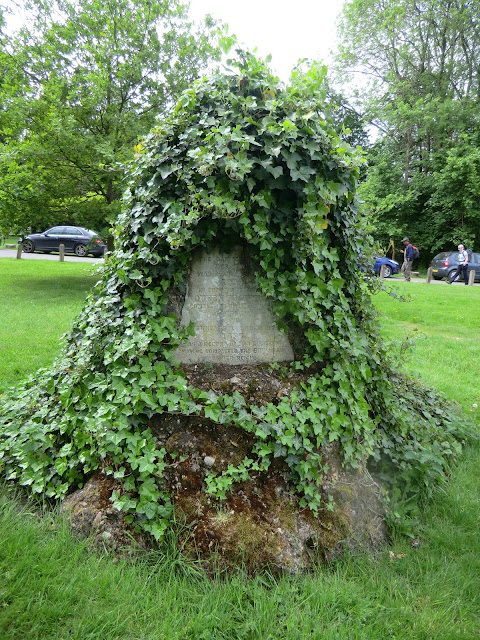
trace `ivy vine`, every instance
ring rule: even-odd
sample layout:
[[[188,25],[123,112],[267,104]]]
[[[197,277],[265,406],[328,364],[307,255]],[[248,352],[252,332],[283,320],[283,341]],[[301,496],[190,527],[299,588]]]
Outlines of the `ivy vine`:
[[[115,507],[126,514],[127,520],[161,540],[174,509],[162,482],[169,459],[146,425],[153,415],[172,413],[205,417],[221,425],[235,425],[256,437],[253,449],[240,465],[208,478],[206,490],[221,499],[234,483],[246,480],[252,471],[267,470],[276,456],[286,461],[302,505],[316,512],[321,504],[320,484],[324,468],[319,447],[338,441],[346,464],[361,466],[370,461],[385,478],[413,494],[430,489],[443,477],[452,458],[459,453],[466,430],[456,412],[430,390],[401,376],[380,339],[371,296],[376,285],[366,277],[360,263],[369,259],[368,225],[355,197],[362,157],[343,142],[326,116],[322,66],[296,75],[290,87],[283,86],[260,60],[241,52],[231,69],[195,83],[137,150],[122,213],[115,229],[116,250],[107,260],[99,281],[68,336],[56,364],[3,396],[0,421],[0,471],[5,478],[44,496],[60,499],[99,468],[119,481],[123,488],[112,495]],[[279,320],[296,327],[305,337],[304,354],[290,366],[312,373],[287,397],[265,406],[249,405],[240,392],[220,395],[191,386],[175,359],[175,351],[195,327],[180,328],[178,318],[169,311],[169,295],[184,286],[193,249],[246,244],[256,268],[256,285],[270,301]]]

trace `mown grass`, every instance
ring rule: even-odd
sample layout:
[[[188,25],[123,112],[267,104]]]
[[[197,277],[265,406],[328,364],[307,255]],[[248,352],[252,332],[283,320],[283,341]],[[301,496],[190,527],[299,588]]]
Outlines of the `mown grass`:
[[[210,639],[302,639],[306,638],[375,640],[379,639],[470,640],[477,637],[480,630],[480,596],[478,586],[480,559],[478,552],[480,453],[471,451],[458,467],[454,480],[440,492],[425,512],[420,547],[414,550],[405,540],[396,541],[374,559],[367,557],[347,558],[335,566],[322,568],[309,575],[276,579],[266,576],[249,579],[241,573],[232,577],[210,579],[183,562],[171,552],[134,563],[89,551],[87,544],[73,540],[64,523],[16,509],[11,502],[3,502],[0,524],[0,637],[10,640],[63,640],[70,638],[81,640],[156,640],[163,638],[183,640]]]
[[[0,234],[0,249],[5,248],[6,248],[7,243],[8,244],[16,245],[17,244],[20,237],[19,235],[13,236],[1,236]]]
[[[441,487],[423,512],[418,547],[413,547],[408,539],[396,539],[375,557],[347,557],[333,566],[326,566],[304,576],[275,578],[267,575],[249,579],[243,574],[206,578],[198,568],[181,560],[170,543],[163,551],[134,562],[93,551],[86,542],[74,541],[64,521],[45,510],[43,517],[4,490],[0,502],[0,637],[4,640],[160,640],[240,640],[307,639],[344,640],[438,640],[470,640],[480,636],[480,448],[469,447],[447,485]],[[446,360],[474,362],[480,329],[470,314],[479,301],[480,288],[441,287],[416,284],[409,286],[414,298],[408,304],[393,300],[382,294],[376,298],[386,334],[402,337],[409,330],[420,338],[406,361],[409,368],[430,383],[435,376],[443,392],[469,409],[479,395],[479,383],[470,366],[448,368]],[[52,298],[50,304],[59,310],[70,296],[63,280],[77,278],[86,292],[92,281],[87,274],[59,270],[51,274],[49,285],[43,280],[44,290],[64,288],[64,295]],[[28,306],[31,289],[21,286],[34,278],[35,266],[30,273],[16,273],[16,306]],[[55,340],[67,329],[82,295],[72,287],[71,316],[59,330]],[[444,367],[456,382],[450,386],[438,372]],[[42,365],[49,365],[52,355],[49,350]],[[4,307],[0,306],[0,323],[2,327]],[[29,334],[29,324],[23,323],[23,332]],[[19,323],[29,315],[19,313]],[[44,264],[34,261],[39,272]],[[40,340],[37,351],[44,351]]]
[[[466,287],[462,285],[411,283],[407,285],[400,283],[392,283],[393,290],[408,297],[408,301],[404,302],[382,293],[374,299],[380,312],[384,336],[398,340],[407,341],[414,347],[404,355],[407,372],[416,377],[420,377],[452,399],[456,400],[469,412],[474,414],[480,412],[480,408],[475,412],[472,408],[473,403],[480,405],[480,382],[476,373],[480,359],[480,286]]]
[[[67,331],[73,319],[81,310],[87,293],[98,279],[95,265],[69,262],[22,260],[1,258],[0,266],[0,389],[12,384],[33,373],[41,367],[48,366],[59,352],[59,344],[62,334]]]

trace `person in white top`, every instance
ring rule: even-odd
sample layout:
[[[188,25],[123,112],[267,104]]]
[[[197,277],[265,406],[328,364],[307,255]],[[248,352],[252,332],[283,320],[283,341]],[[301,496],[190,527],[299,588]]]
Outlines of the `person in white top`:
[[[467,252],[463,244],[458,244],[458,250],[459,254],[458,257],[458,265],[456,270],[447,280],[447,284],[452,284],[456,280],[458,276],[462,275],[464,279],[465,285],[468,285],[468,263],[469,257]]]

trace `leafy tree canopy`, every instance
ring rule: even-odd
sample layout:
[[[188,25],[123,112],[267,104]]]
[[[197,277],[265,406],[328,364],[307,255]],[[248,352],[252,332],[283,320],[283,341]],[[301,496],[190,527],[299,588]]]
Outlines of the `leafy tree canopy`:
[[[119,212],[119,200],[122,190],[123,164],[132,157],[134,145],[153,126],[156,116],[165,110],[218,52],[215,42],[217,27],[210,17],[198,30],[188,21],[187,7],[178,0],[120,0],[113,2],[58,0],[46,3],[39,0],[29,0],[24,7],[27,22],[17,35],[8,41],[2,58],[5,72],[0,87],[0,103],[2,107],[1,134],[4,144],[0,158],[0,226],[20,229],[30,226],[40,230],[51,224],[70,222],[98,228],[109,224]]]
[[[471,171],[466,190],[458,189],[458,172],[452,168],[453,158],[461,156],[465,150],[478,148],[480,77],[478,63],[480,56],[480,3],[476,0],[461,2],[426,0],[419,2],[412,0],[350,0],[345,6],[340,32],[342,40],[337,60],[342,72],[361,76],[363,82],[358,84],[361,104],[369,119],[377,125],[381,133],[370,159],[371,171],[362,193],[373,214],[378,237],[384,240],[394,233],[399,237],[408,234],[424,249],[423,255],[453,246],[461,240],[471,245],[480,241],[480,202],[472,185]],[[474,182],[479,183],[480,176],[476,171],[477,164],[473,157]]]
[[[116,230],[117,248],[107,261],[99,284],[73,328],[55,365],[3,398],[0,422],[0,446],[3,476],[42,494],[59,499],[99,467],[122,482],[123,488],[113,496],[114,503],[135,524],[159,539],[164,535],[172,510],[171,498],[165,492],[162,477],[171,460],[147,426],[150,417],[161,415],[199,416],[220,425],[233,425],[253,435],[254,447],[242,463],[208,479],[208,492],[220,499],[232,484],[270,467],[276,457],[284,460],[303,505],[315,513],[323,502],[321,445],[337,441],[346,464],[364,466],[369,460],[385,480],[414,495],[441,480],[452,456],[460,451],[463,431],[459,420],[432,391],[400,377],[380,341],[365,273],[357,269],[361,255],[366,255],[369,240],[355,196],[360,160],[336,133],[326,114],[317,69],[312,71],[312,85],[304,73],[289,87],[282,86],[263,63],[242,52],[231,72],[198,81],[182,95],[175,108],[144,142],[132,171],[132,180]],[[248,404],[241,392],[219,394],[192,386],[175,359],[175,350],[194,328],[180,328],[178,317],[168,312],[170,294],[183,288],[194,248],[226,247],[233,243],[248,246],[258,288],[270,300],[279,319],[305,336],[302,351],[290,366],[305,376],[290,396],[262,405]]]

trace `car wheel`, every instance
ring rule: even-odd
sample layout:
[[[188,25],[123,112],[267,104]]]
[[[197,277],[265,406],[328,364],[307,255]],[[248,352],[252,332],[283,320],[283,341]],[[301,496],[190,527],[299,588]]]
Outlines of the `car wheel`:
[[[447,273],[447,282],[451,282],[451,279],[454,274],[455,274],[456,270],[456,268],[452,269]],[[457,280],[458,282],[458,279]]]
[[[35,251],[35,247],[33,242],[31,240],[27,240],[23,245],[23,252],[30,253]]]
[[[74,249],[75,254],[79,257],[84,257],[87,255],[87,251],[85,245],[81,244],[77,244]]]
[[[384,278],[389,278],[392,274],[392,269],[389,265],[385,264],[384,266],[383,264],[383,274]]]

